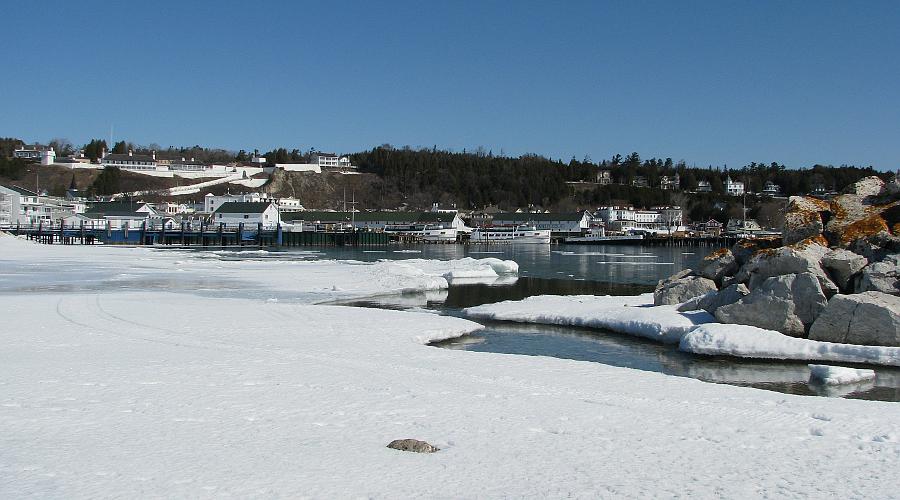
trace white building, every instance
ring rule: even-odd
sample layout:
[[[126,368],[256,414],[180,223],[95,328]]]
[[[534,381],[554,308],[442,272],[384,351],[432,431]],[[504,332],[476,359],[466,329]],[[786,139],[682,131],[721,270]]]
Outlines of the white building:
[[[611,231],[626,232],[642,232],[667,233],[684,231],[683,222],[683,210],[678,206],[654,207],[648,210],[637,210],[630,206],[608,206],[599,208],[597,214],[598,218],[602,219],[607,229]]]
[[[580,234],[591,227],[593,216],[588,211],[569,213],[512,213],[508,212],[495,214],[492,221],[494,226],[511,226],[526,225],[533,226],[538,230],[549,230],[553,233],[560,235]]]
[[[17,190],[10,187],[0,186],[0,227],[13,226],[20,222],[20,216],[22,212],[21,203],[21,193]]]
[[[671,176],[664,176],[666,175],[660,177],[660,188],[663,190],[678,190],[680,187],[680,177],[677,173]]]
[[[700,180],[697,185],[696,192],[701,193],[707,193],[712,191],[712,187],[710,182],[705,180]]]
[[[36,161],[43,161],[43,154],[54,150],[53,148],[38,144],[34,144],[32,145],[26,145],[16,148],[13,153],[14,158]],[[53,154],[55,157],[55,152]]]
[[[268,201],[258,202],[227,202],[218,207],[212,215],[211,223],[217,225],[223,224],[227,227],[237,227],[243,224],[244,228],[249,230],[257,227],[260,223],[264,229],[273,229],[281,223],[280,215],[275,203]]]
[[[142,171],[147,171],[168,170],[165,165],[159,166],[154,152],[150,155],[135,155],[130,149],[127,154],[116,154],[112,153],[103,155],[101,160],[101,164],[104,168],[115,167],[123,170]]]
[[[275,169],[279,168],[289,172],[303,172],[322,173],[322,166],[316,163],[288,163],[286,164],[275,164]]]
[[[291,197],[281,198],[276,200],[276,205],[280,212],[302,211],[304,208],[299,199]]]
[[[745,191],[744,187],[744,183],[741,181],[733,181],[729,174],[726,178],[724,187],[726,193],[732,196],[739,196],[743,195]]]
[[[209,193],[204,196],[203,212],[208,213],[213,213],[221,206],[226,203],[233,202],[240,202],[253,203],[267,201],[273,201],[265,195],[261,193],[231,194],[229,193],[224,195],[218,196]]]
[[[766,195],[775,196],[779,194],[781,189],[779,185],[776,184],[771,181],[767,181],[764,186],[762,193]]]
[[[349,158],[345,156],[340,157],[334,153],[316,152],[312,152],[310,155],[310,163],[317,165],[321,168],[342,169],[350,169],[355,168],[350,162]]]

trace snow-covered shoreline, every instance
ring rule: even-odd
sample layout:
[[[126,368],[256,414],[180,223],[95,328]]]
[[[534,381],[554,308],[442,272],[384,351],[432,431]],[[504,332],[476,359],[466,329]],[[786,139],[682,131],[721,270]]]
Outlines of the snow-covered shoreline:
[[[508,301],[467,308],[464,312],[466,317],[477,320],[496,320],[609,329],[617,332],[672,344],[679,344],[680,350],[697,354],[720,355],[760,359],[828,361],[900,366],[900,347],[864,346],[832,343],[789,337],[778,332],[748,326],[716,323],[715,318],[704,311],[679,312],[676,305],[653,306],[653,294],[643,294],[634,297],[611,296],[534,296],[518,301]]]
[[[437,349],[422,344],[472,331],[479,325],[463,319],[418,313],[316,305],[320,300],[401,289],[426,289],[443,276],[442,263],[425,263],[415,269],[343,262],[279,263],[206,259],[191,253],[30,245],[0,237],[0,318],[0,488],[2,498],[177,497],[566,497],[770,496],[890,497],[899,491],[900,434],[895,403],[801,397],[570,360]],[[425,456],[386,449],[385,444],[397,438],[425,439],[442,450]],[[255,298],[225,298],[204,295],[201,287],[253,287]],[[281,286],[294,301],[265,299]],[[151,278],[163,280],[163,286],[132,292]],[[87,269],[107,276],[92,280]],[[118,290],[110,284],[133,283]]]

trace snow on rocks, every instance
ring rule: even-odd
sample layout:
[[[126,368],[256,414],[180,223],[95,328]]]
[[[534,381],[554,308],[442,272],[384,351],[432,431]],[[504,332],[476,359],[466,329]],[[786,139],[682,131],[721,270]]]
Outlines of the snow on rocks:
[[[464,310],[465,316],[472,319],[496,320],[605,329],[667,343],[678,343],[681,337],[697,325],[713,321],[713,317],[704,311],[678,312],[675,305],[653,307],[653,297],[650,293],[637,296],[534,296],[518,301],[509,301],[472,307]]]
[[[710,355],[723,355],[750,358],[794,360],[825,361],[874,364],[892,366],[900,366],[900,347],[868,346],[825,342],[790,337],[774,331],[745,325],[733,325],[712,323],[699,326],[685,335],[680,342],[679,349],[686,352]]]
[[[824,310],[818,317],[809,332],[809,339],[833,342],[843,342],[864,345],[876,345],[900,347],[900,297],[875,291],[849,295],[835,295],[828,303]]]
[[[808,364],[810,371],[810,381],[821,383],[828,385],[853,384],[868,380],[874,380],[876,376],[875,371],[868,369],[858,369],[828,365]]]

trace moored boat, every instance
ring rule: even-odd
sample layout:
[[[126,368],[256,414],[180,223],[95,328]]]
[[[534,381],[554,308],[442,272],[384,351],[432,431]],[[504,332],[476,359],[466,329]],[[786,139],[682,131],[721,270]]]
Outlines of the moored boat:
[[[539,230],[533,226],[519,225],[521,226],[493,226],[476,228],[471,232],[470,243],[504,243],[527,244],[549,244],[551,240],[550,230]]]

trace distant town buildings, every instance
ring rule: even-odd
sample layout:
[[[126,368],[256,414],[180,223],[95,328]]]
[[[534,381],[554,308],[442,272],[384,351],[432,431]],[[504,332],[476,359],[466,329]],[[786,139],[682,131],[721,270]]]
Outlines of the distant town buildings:
[[[712,187],[710,182],[705,180],[700,180],[697,185],[696,192],[701,193],[707,193],[712,192]]]
[[[678,190],[680,187],[680,176],[676,173],[675,175],[669,176],[664,175],[660,177],[660,188],[663,190]]]
[[[683,222],[683,212],[680,206],[670,206],[654,207],[650,209],[636,209],[631,206],[605,206],[599,208],[596,214],[597,218],[603,221],[607,230],[615,232],[673,232],[684,231]]]

